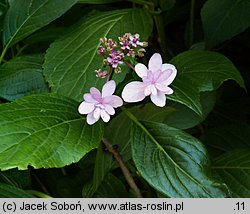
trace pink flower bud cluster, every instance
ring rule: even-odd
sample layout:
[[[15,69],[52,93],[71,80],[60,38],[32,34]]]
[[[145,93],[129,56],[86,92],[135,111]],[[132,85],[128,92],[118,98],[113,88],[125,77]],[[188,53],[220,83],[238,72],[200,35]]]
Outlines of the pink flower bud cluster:
[[[97,53],[98,54],[104,57],[104,66],[109,66],[117,73],[121,72],[121,68],[120,65],[124,63],[123,62],[125,56],[132,57],[138,56],[140,57],[144,56],[145,49],[143,47],[147,47],[147,42],[143,42],[139,41],[139,34],[132,35],[131,33],[126,33],[122,36],[118,38],[119,42],[113,41],[112,39],[108,39],[105,37],[100,39],[101,44],[98,48]],[[108,75],[108,71],[101,72],[100,69],[96,71],[96,76],[102,78],[106,77]]]

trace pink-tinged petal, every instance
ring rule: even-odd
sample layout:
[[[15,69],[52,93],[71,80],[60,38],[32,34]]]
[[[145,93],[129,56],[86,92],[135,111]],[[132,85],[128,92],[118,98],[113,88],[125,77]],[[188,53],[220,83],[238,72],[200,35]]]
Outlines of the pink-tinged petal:
[[[128,83],[124,88],[122,92],[122,97],[124,101],[129,102],[137,102],[143,100],[145,97],[144,91],[145,89],[144,83],[138,81],[135,81]]]
[[[107,113],[105,110],[101,110],[101,117],[104,122],[108,122],[110,119],[110,115],[108,114]]]
[[[157,90],[155,86],[156,85],[151,85],[151,94],[156,95],[157,94]]]
[[[165,74],[164,73],[165,79],[164,81],[163,79],[164,84],[169,85],[172,83],[175,78],[177,74],[177,70],[174,65],[170,64],[166,64],[168,63],[162,65],[162,70]]]
[[[110,80],[112,81],[107,81],[109,82],[105,83],[102,89],[102,97],[105,97],[110,96],[115,92],[116,84],[114,80]]]
[[[158,84],[157,82],[156,87],[158,90],[159,91],[165,94],[172,94],[173,92],[173,90],[169,87],[163,84],[159,83]]]
[[[141,63],[139,63],[135,65],[135,71],[139,77],[143,78],[143,77],[147,76],[148,71],[147,67],[143,64]]]
[[[158,90],[164,93],[168,91],[169,89],[167,88],[170,88],[166,85],[161,83],[156,83],[155,85],[157,89]]]
[[[93,112],[91,112],[91,113],[87,115],[87,122],[89,125],[93,125],[94,123],[98,121],[99,117],[98,119],[93,116]]]
[[[105,110],[109,115],[114,115],[115,114],[115,110],[114,109],[111,105],[107,104],[104,104]]]
[[[100,91],[96,88],[95,87],[92,87],[90,88],[90,92],[92,95],[95,94],[102,96],[101,95]]]
[[[159,92],[155,95],[151,94],[151,95],[150,97],[152,102],[157,106],[162,107],[166,105],[166,97],[164,93],[160,92]]]
[[[123,105],[123,101],[119,96],[113,95],[110,97],[112,98],[110,102],[109,101],[109,105],[113,106],[115,108],[119,107]]]
[[[167,87],[167,91],[164,93],[169,95],[174,93],[174,91],[169,87]]]
[[[162,59],[160,54],[158,53],[154,53],[156,54],[152,54],[154,55],[150,58],[148,66],[149,70],[153,71],[151,72],[157,72],[155,71],[161,70],[162,66]]]
[[[151,94],[151,85],[149,85],[145,88],[144,93],[145,94],[143,95],[148,96]]]
[[[155,94],[157,94],[157,90],[155,86],[153,85],[149,85],[145,88],[144,92],[145,96],[147,96],[151,94],[157,95]]]
[[[84,101],[79,105],[78,110],[80,114],[88,114],[93,111],[95,107],[93,103],[89,103]]]
[[[94,109],[93,114],[94,118],[96,118],[98,120],[100,118],[101,110],[100,108],[95,108],[95,111]]]
[[[102,99],[100,91],[96,88],[95,87],[91,87],[90,90],[91,95],[93,99],[98,100],[96,101],[101,102],[101,97]]]
[[[83,95],[83,97],[86,102],[93,103],[97,103],[97,102],[92,96],[90,93],[87,93]]]

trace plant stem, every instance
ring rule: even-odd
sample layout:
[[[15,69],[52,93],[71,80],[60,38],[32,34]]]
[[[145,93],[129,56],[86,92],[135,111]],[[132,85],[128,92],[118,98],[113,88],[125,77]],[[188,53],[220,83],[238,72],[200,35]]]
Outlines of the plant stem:
[[[4,57],[7,50],[7,48],[5,47],[2,52],[0,58],[0,65],[2,62]]]
[[[191,47],[194,41],[194,27],[195,13],[194,15],[195,11],[195,0],[191,0],[190,13],[190,22],[189,26],[190,24],[189,31],[189,44],[188,42],[189,49]]]
[[[48,195],[38,191],[34,190],[25,190],[26,192],[31,194],[35,196],[38,196],[40,198],[52,198],[52,197]]]
[[[129,62],[125,61],[123,61],[125,64],[133,70],[135,71],[135,69]]]
[[[107,149],[114,157],[118,163],[121,169],[128,184],[135,194],[136,197],[140,198],[142,197],[141,193],[134,180],[130,172],[125,164],[125,163],[122,158],[120,154],[107,140],[103,138],[102,141],[104,145],[105,145]]]
[[[49,192],[45,186],[41,181],[35,173],[34,175],[33,175],[35,179],[42,189],[46,194],[49,194]]]

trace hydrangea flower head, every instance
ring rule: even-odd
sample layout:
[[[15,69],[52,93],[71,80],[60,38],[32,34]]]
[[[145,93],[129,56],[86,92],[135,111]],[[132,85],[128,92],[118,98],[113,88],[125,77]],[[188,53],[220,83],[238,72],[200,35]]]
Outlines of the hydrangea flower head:
[[[137,102],[142,101],[145,97],[150,95],[151,101],[157,106],[162,107],[166,105],[166,95],[172,94],[173,90],[169,86],[173,81],[176,77],[177,71],[174,65],[166,63],[162,64],[162,58],[159,53],[155,53],[150,59],[148,65],[148,69],[143,63],[138,63],[135,67],[135,71],[138,76],[142,78],[142,82],[138,81],[134,81],[127,84],[124,88],[122,93],[122,97],[124,101],[129,102]]]
[[[115,81],[111,80],[106,83],[103,87],[101,93],[97,88],[93,87],[90,89],[90,93],[84,94],[84,101],[79,105],[78,110],[80,114],[87,114],[87,122],[90,126],[96,122],[97,122],[101,117],[104,122],[108,122],[110,119],[110,115],[114,115],[115,114],[115,110],[113,109],[123,105],[122,99],[118,96],[112,94],[115,92],[116,85]]]

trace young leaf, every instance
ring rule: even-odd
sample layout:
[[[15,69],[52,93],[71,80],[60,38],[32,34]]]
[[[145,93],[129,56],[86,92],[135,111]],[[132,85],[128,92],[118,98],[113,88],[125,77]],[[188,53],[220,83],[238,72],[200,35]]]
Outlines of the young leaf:
[[[48,92],[49,90],[48,86],[44,79],[42,72],[42,66],[44,59],[44,55],[27,55],[25,56],[17,57],[7,62],[0,67],[0,97],[1,97],[7,100],[12,101],[21,97],[28,95],[39,93]]]
[[[243,149],[239,150],[235,150],[228,152],[225,154],[219,157],[215,160],[213,168],[220,176],[223,180],[233,192],[232,196],[235,197],[245,198],[249,198],[250,196],[250,149]]]
[[[5,52],[7,48],[16,43],[20,41],[37,30],[48,24],[54,20],[59,17],[72,7],[78,0],[69,0],[65,1],[57,0],[19,0],[11,3],[6,15],[4,22],[3,35],[3,41]]]
[[[205,36],[206,47],[209,49],[226,40],[230,39],[234,36],[242,32],[247,29],[250,25],[250,0],[208,0],[204,5],[201,11],[201,14]]]
[[[225,190],[225,186],[211,178],[210,174],[208,157],[205,149],[201,143],[195,138],[179,130],[160,123],[148,122],[141,123],[137,121],[137,124],[133,124],[131,135],[132,156],[138,170],[144,179],[158,191],[170,197],[226,197],[227,193]]]
[[[86,122],[85,118],[80,116],[77,111],[78,103],[70,99],[53,94],[39,94],[25,97],[9,104],[4,104],[0,105],[0,134],[1,138],[0,145],[0,169],[4,170],[17,167],[20,169],[27,169],[28,165],[38,168],[62,167],[78,161],[88,152],[99,145],[103,130],[100,122],[93,126],[89,126]]]
[[[171,63],[177,67],[178,72],[176,80],[173,82],[172,86],[174,90],[174,93],[167,97],[170,99],[185,105],[194,111],[199,115],[202,116],[202,109],[200,101],[200,92],[216,90],[223,82],[230,79],[236,81],[244,89],[244,82],[238,70],[234,66],[231,61],[224,56],[218,53],[209,51],[201,51],[191,50],[182,53],[178,55],[171,60]]]
[[[27,193],[23,190],[13,186],[7,184],[1,183],[0,184],[0,197],[3,198],[32,198],[33,196],[31,194]]]
[[[136,33],[140,33],[142,41],[143,40],[147,39],[152,30],[152,18],[148,13],[141,9],[130,9],[126,10],[121,10],[98,13],[91,16],[91,17],[80,20],[79,23],[72,27],[72,31],[54,42],[48,50],[45,57],[44,70],[44,74],[52,89],[52,92],[56,92],[60,94],[66,95],[78,101],[82,100],[82,94],[88,92],[92,86],[99,87],[105,82],[96,77],[94,71],[102,67],[103,61],[102,57],[96,53],[100,43],[99,39],[105,37],[115,39],[119,36],[127,32]]]

